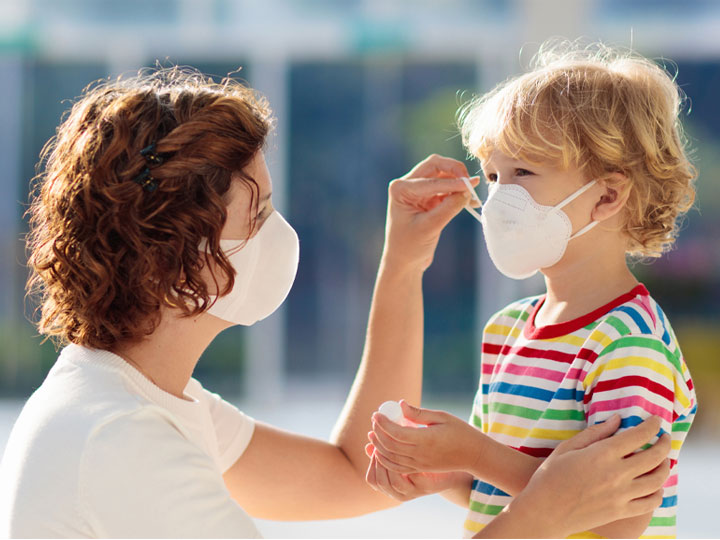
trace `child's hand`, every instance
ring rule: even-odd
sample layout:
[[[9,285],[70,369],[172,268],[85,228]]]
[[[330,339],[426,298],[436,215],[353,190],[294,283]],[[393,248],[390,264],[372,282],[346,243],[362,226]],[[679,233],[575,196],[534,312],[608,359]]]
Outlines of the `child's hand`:
[[[366,480],[372,488],[383,493],[392,498],[401,501],[407,501],[422,496],[440,492],[455,488],[464,483],[468,484],[468,475],[464,473],[423,473],[403,474],[389,470],[378,463],[376,450],[372,444],[368,444],[365,448],[366,453],[371,459],[366,475]]]
[[[481,432],[462,420],[446,412],[415,408],[404,401],[400,402],[405,417],[415,423],[428,425],[424,428],[402,427],[378,413],[372,414],[373,431],[367,435],[376,450],[375,457],[378,463],[388,470],[396,473],[407,474],[420,472],[473,471],[481,456],[481,450],[485,446],[478,442]]]

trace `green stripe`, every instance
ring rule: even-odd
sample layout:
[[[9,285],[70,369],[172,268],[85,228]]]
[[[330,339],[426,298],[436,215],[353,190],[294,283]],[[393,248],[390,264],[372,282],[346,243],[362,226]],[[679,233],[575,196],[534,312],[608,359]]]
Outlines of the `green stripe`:
[[[482,408],[483,414],[488,415],[488,411],[489,411],[487,403],[483,403],[482,406]]]
[[[498,402],[493,402],[491,405],[493,412],[512,415],[535,420],[539,419],[542,415],[542,411],[524,407]]]
[[[650,521],[649,526],[676,526],[676,516],[671,517],[653,517]]]
[[[665,356],[669,363],[675,367],[678,372],[682,373],[681,365],[678,358],[666,348],[668,347],[662,341],[655,337],[625,336],[614,341],[602,350],[598,358],[616,350],[627,347],[636,347],[640,348],[651,349],[661,353]]]
[[[528,312],[523,310],[510,310],[506,311],[502,311],[501,316],[510,317],[514,319],[520,319],[526,321],[529,316]]]
[[[654,445],[650,443],[647,443],[641,447],[640,450],[645,450],[650,448]]]
[[[546,419],[557,420],[567,420],[584,421],[586,420],[584,411],[575,409],[569,410],[548,409],[543,413],[542,417]]]
[[[472,423],[475,427],[480,428],[482,428],[482,422],[481,418],[474,414],[473,413],[472,419]]]
[[[623,336],[631,333],[629,327],[620,319],[616,316],[610,316],[603,322],[605,322],[614,328]]]
[[[476,512],[481,513],[486,515],[490,515],[494,516],[499,514],[503,510],[504,506],[500,505],[492,505],[476,502],[478,501],[470,501],[470,510]]]
[[[489,408],[496,413],[506,414],[533,420],[537,420],[541,418],[552,420],[568,420],[585,421],[585,415],[583,411],[574,409],[570,410],[554,409],[539,410],[511,404],[499,402],[493,402]],[[483,408],[485,414],[488,414],[488,406],[484,403]]]
[[[672,423],[672,427],[671,431],[674,432],[688,432],[690,428],[691,424],[691,422],[677,422],[673,424]]]

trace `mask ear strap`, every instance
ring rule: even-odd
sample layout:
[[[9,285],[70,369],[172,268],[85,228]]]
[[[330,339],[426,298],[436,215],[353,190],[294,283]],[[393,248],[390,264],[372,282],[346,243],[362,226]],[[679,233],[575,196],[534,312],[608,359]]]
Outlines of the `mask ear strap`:
[[[594,227],[600,222],[597,221],[593,221],[581,229],[569,238],[568,240],[571,240],[576,238],[584,234],[590,230]]]
[[[478,197],[477,193],[470,183],[469,178],[465,177],[461,177],[461,179],[465,184],[467,188],[471,194],[472,198],[482,206],[482,202]],[[469,205],[465,205],[465,209],[479,221],[482,221],[480,215],[474,208]]]
[[[592,180],[592,181],[588,183],[569,196],[564,200],[553,208],[557,209],[561,209],[562,208],[571,202],[593,186],[596,182],[596,180]]]

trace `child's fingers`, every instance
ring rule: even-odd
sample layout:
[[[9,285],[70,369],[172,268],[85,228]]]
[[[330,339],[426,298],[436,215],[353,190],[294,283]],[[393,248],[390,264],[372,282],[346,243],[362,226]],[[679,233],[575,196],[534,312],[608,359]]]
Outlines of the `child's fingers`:
[[[395,461],[379,452],[375,452],[375,457],[376,461],[384,467],[389,470],[399,473],[407,474],[413,472],[417,472],[417,467],[413,467],[412,465],[403,465]]]
[[[414,459],[410,457],[397,454],[391,451],[387,450],[377,436],[375,432],[370,432],[368,436],[370,440],[375,447],[377,455],[383,456],[385,460],[388,460],[401,467],[413,467]]]
[[[411,473],[418,472],[416,468],[401,465],[382,455],[379,451],[375,456],[377,463],[381,465],[387,469],[396,473],[408,474]]]
[[[404,427],[397,424],[386,417],[382,414],[376,412],[372,415],[373,427],[374,431],[379,431],[378,427],[386,434],[397,441],[412,445],[417,443],[419,429],[412,427]]]
[[[372,458],[375,448],[373,444],[371,443],[369,443],[365,445],[365,451],[366,455],[370,458]]]
[[[412,451],[416,448],[416,445],[406,443],[395,439],[376,424],[373,424],[374,430],[373,432],[376,436],[384,449],[391,452],[406,456],[412,455]]]
[[[429,425],[446,422],[447,420],[447,413],[441,411],[419,408],[411,405],[403,399],[400,403],[404,416],[410,420],[417,424]]]
[[[366,481],[374,490],[378,491],[378,488],[376,474],[376,458],[373,456],[368,467],[366,474]]]

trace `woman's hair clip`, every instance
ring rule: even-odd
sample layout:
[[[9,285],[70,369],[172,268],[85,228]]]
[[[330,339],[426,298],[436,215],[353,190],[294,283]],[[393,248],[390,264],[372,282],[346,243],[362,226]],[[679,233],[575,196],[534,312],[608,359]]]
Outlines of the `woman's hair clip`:
[[[148,146],[140,150],[140,154],[144,157],[149,166],[153,165],[154,166],[161,165],[171,155],[167,153],[157,153],[156,148],[156,143],[154,142]]]
[[[138,176],[134,178],[134,182],[142,186],[145,191],[149,192],[153,192],[158,186],[158,182],[151,174],[149,167],[146,167]]]
[[[147,165],[143,170],[133,181],[142,186],[145,191],[150,192],[155,191],[158,186],[158,181],[151,175],[150,166],[158,166],[164,163],[171,154],[165,153],[157,153],[156,148],[156,143],[154,142],[140,151],[140,153],[146,161]]]

